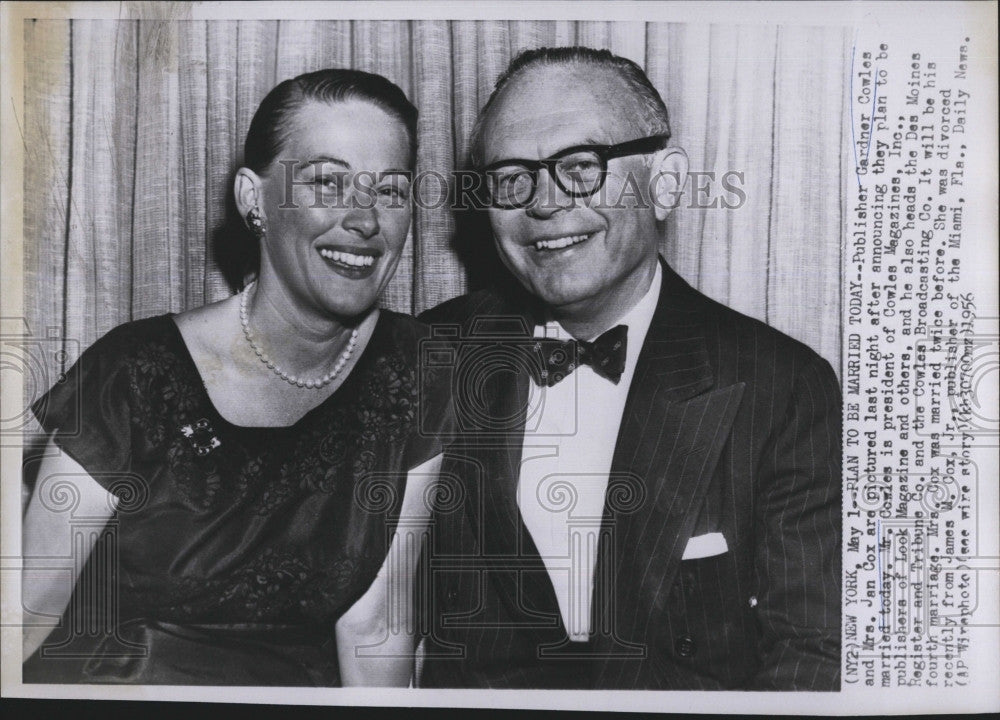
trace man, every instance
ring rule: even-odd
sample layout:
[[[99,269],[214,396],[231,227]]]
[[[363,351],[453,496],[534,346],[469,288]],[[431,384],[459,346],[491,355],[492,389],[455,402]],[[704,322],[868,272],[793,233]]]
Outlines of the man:
[[[486,178],[489,218],[499,255],[520,285],[519,291],[485,290],[447,302],[424,315],[444,337],[455,323],[456,412],[462,433],[446,452],[441,482],[454,490],[435,512],[428,563],[430,628],[420,682],[425,687],[689,689],[838,689],[840,661],[840,395],[830,365],[805,346],[704,296],[687,285],[657,254],[663,222],[677,201],[688,166],[684,152],[668,144],[669,124],[663,101],[637,64],[601,50],[558,48],[527,51],[513,61],[481,113],[473,135],[473,159]]]

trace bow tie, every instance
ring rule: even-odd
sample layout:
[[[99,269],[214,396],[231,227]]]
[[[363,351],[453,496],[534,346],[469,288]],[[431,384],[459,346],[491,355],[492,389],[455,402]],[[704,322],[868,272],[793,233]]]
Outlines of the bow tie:
[[[550,388],[571,373],[580,364],[590,365],[596,373],[618,384],[625,367],[627,344],[627,325],[618,325],[604,333],[592,342],[575,340],[561,341],[547,341],[536,346],[541,351],[543,366],[540,381]]]

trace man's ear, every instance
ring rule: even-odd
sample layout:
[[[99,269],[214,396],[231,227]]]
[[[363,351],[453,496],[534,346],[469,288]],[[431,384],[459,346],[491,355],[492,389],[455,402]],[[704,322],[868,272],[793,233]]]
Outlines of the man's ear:
[[[657,221],[664,221],[671,211],[679,204],[687,178],[688,166],[688,158],[683,148],[671,146],[657,152],[653,158],[650,180],[650,193],[655,209]]]
[[[236,206],[240,216],[245,218],[247,214],[252,208],[257,207],[263,216],[262,200],[263,196],[261,178],[252,170],[243,166],[236,173],[234,180],[234,197]]]

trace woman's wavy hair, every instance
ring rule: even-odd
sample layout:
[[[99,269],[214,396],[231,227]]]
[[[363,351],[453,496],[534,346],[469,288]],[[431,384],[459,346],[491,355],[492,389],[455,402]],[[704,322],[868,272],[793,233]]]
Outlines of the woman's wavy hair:
[[[252,118],[245,142],[242,165],[260,174],[267,170],[284,148],[293,126],[292,117],[307,102],[335,103],[356,100],[368,102],[401,121],[406,129],[410,147],[410,166],[415,165],[418,112],[399,87],[383,76],[353,69],[332,68],[306,73],[279,83],[263,99]],[[242,288],[247,277],[259,272],[260,254],[259,240],[251,233],[237,210],[233,193],[229,190],[226,194],[226,221],[216,234],[214,245],[216,259],[229,285],[235,290]],[[230,189],[235,176],[230,176]]]

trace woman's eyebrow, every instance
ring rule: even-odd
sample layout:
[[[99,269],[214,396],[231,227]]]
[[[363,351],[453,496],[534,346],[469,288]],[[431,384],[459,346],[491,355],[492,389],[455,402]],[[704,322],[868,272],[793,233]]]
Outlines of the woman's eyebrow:
[[[309,160],[305,162],[308,165],[327,164],[327,163],[340,165],[348,169],[352,169],[350,163],[342,159],[333,156],[321,155]]]

